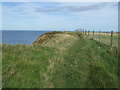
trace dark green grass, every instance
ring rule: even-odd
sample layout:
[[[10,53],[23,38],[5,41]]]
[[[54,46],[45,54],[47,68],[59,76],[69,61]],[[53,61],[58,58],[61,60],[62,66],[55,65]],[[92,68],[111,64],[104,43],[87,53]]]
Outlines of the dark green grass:
[[[53,77],[54,76],[52,80],[56,88],[57,87],[75,88],[80,88],[78,87],[85,88],[113,88],[118,87],[118,75],[117,77],[118,71],[118,60],[116,56],[110,55],[108,47],[103,45],[98,42],[95,42],[91,40],[90,41],[82,39],[81,41],[81,39],[75,43],[74,44],[68,51],[64,56],[64,61],[62,62],[58,65],[56,65],[55,72],[53,73]]]
[[[61,47],[55,45],[51,46],[35,45],[9,45],[3,44],[2,49],[2,64],[3,88],[41,88],[45,87],[62,88],[110,88],[114,88],[118,87],[118,61],[116,53],[113,51],[117,51],[114,48],[110,49],[109,46],[103,44],[96,41],[91,40],[87,38],[84,38],[80,37],[79,39],[72,44],[66,47],[65,44],[67,41],[60,44]],[[61,49],[59,48],[64,48],[65,49]],[[69,34],[72,35],[72,33]]]
[[[3,68],[2,66],[3,75],[2,73],[3,79],[3,87],[10,88],[11,87],[19,88],[19,87],[23,88],[27,87],[28,88],[33,87],[31,88],[36,88],[43,87],[42,83],[43,79],[41,76],[42,72],[46,70],[49,64],[48,59],[52,57],[53,57],[55,50],[54,48],[39,46],[41,45],[17,45],[11,46],[13,45],[8,45],[4,44],[2,48],[3,50],[2,56],[3,54],[2,63]]]

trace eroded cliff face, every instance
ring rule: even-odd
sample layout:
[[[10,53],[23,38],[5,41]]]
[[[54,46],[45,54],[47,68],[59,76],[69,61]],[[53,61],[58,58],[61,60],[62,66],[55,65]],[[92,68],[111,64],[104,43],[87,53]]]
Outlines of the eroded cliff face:
[[[54,31],[52,32],[48,32],[39,37],[35,42],[32,43],[35,44],[40,44],[44,42],[46,40],[51,40],[49,39],[54,38],[54,35],[57,34],[64,33],[59,31]]]
[[[63,31],[55,31],[51,32],[48,32],[42,35],[34,42],[32,43],[35,44],[42,44],[46,45],[49,44],[50,45],[57,44],[55,45],[59,44],[66,43],[66,44],[70,42],[75,40],[77,38],[82,38],[81,35],[81,33],[79,32],[75,32],[65,31],[61,32]]]

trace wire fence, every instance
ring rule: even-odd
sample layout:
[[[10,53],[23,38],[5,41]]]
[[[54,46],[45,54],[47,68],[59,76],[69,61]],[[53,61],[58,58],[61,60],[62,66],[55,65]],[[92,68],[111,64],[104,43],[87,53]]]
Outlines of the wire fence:
[[[92,39],[100,42],[101,43],[108,45],[111,47],[118,47],[118,34],[120,33],[116,32],[112,32],[114,31],[108,32],[98,31],[96,31],[92,30],[94,31],[84,30],[75,30],[78,31],[82,33],[84,37]]]

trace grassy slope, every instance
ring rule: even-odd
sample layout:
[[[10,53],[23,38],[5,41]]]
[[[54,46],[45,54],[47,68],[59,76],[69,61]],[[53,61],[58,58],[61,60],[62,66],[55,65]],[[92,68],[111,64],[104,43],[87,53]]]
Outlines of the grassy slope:
[[[37,88],[44,87],[50,87],[48,88],[57,87],[63,87],[61,88],[68,87],[78,87],[82,88],[89,87],[117,87],[118,83],[117,71],[118,67],[117,58],[113,53],[111,56],[111,52],[108,47],[102,44],[86,38],[79,37],[74,33],[65,32],[64,34],[60,34],[60,33],[56,34],[55,37],[50,40],[47,40],[40,45],[8,45],[4,44],[2,48],[3,48],[3,54],[2,52],[3,58],[3,75],[2,73],[3,79],[3,87],[25,87],[30,88],[28,87],[34,88],[39,87]]]

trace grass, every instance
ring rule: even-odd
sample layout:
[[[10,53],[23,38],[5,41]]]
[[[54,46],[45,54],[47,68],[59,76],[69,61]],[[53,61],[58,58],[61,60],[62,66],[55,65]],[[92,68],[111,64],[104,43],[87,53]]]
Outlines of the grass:
[[[48,60],[55,54],[55,50],[54,48],[39,46],[41,45],[13,45],[15,46],[9,45],[5,45],[4,43],[3,48],[3,66],[2,68],[3,72],[3,87],[9,88],[9,87],[13,88],[14,87],[18,88],[21,87],[21,88],[26,87],[31,87],[38,88],[40,85],[41,87],[43,86],[42,83],[43,80],[41,76],[42,72],[46,70],[49,64]]]
[[[113,48],[111,51],[108,46],[88,38],[83,37],[80,33],[72,32],[66,32],[62,33],[57,33],[51,40],[47,40],[42,43],[43,44],[31,45],[11,45],[3,44],[2,47],[2,64],[3,87],[6,88],[117,88],[118,86],[118,61],[116,51],[117,50]]]
[[[74,43],[74,44],[67,52],[64,56],[64,59],[55,66],[55,71],[52,73],[51,74],[52,77],[51,82],[53,83],[54,87],[59,87],[59,88],[63,87],[70,88],[77,88],[81,87],[82,88],[86,88],[90,87],[91,88],[95,88],[93,87],[99,88],[104,87],[102,88],[111,87],[117,87],[118,83],[117,71],[118,69],[117,65],[118,63],[117,59],[115,56],[111,56],[106,50],[108,50],[108,48],[103,46],[99,46],[99,43],[97,42],[80,40]]]
[[[99,36],[99,33],[94,33],[94,36],[93,33],[90,33],[88,37],[93,39],[107,45],[110,46],[111,40],[111,33],[101,33]],[[117,47],[118,49],[118,33],[113,33],[113,37],[112,40],[113,38],[112,47]],[[99,40],[100,40],[101,41],[99,41]]]

